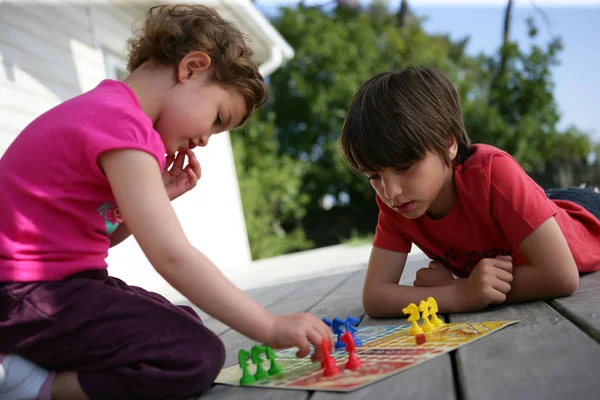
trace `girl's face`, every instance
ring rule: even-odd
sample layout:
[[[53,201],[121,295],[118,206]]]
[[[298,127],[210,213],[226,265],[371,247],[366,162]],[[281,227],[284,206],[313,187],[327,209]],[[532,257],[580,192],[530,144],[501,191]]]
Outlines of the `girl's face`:
[[[155,124],[155,129],[160,133],[168,155],[181,150],[192,149],[197,146],[206,146],[211,135],[232,129],[239,125],[246,115],[246,106],[244,98],[234,89],[227,88],[219,82],[200,78],[191,78],[175,85],[166,92],[162,100],[162,105],[159,116]]]
[[[428,152],[423,160],[393,168],[386,168],[380,171],[367,172],[371,185],[386,205],[406,218],[415,219],[420,217],[427,212],[430,217],[434,219],[442,218],[451,210],[456,198],[453,180],[453,168],[446,165],[440,155]],[[450,147],[449,152],[452,161],[457,154]]]

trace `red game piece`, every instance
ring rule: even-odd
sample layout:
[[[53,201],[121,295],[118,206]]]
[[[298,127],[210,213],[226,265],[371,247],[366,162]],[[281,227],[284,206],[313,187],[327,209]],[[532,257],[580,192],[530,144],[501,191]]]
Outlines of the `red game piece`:
[[[327,339],[323,339],[321,344],[323,355],[323,359],[321,365],[324,369],[323,376],[325,377],[337,375],[341,372],[337,366],[335,359],[330,355],[330,348],[329,343]]]
[[[424,334],[419,334],[415,336],[417,345],[420,345],[426,342],[426,335]]]
[[[356,369],[362,366],[362,362],[358,358],[355,353],[355,349],[356,349],[354,340],[350,332],[345,332],[342,336],[340,340],[346,344],[346,350],[348,353],[348,360],[345,366],[346,369]]]

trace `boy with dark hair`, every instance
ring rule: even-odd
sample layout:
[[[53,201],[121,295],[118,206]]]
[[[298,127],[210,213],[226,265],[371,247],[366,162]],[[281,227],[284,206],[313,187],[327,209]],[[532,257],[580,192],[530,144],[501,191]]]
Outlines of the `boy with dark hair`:
[[[579,272],[600,270],[600,195],[589,189],[553,189],[547,193],[530,178],[508,153],[489,145],[471,143],[463,125],[458,95],[450,81],[437,70],[429,68],[409,68],[403,71],[380,73],[369,80],[359,89],[352,102],[339,140],[340,150],[348,166],[356,172],[367,176],[376,192],[380,212],[363,292],[365,311],[373,317],[398,317],[405,306],[431,296],[435,296],[441,312],[462,312],[480,310],[491,304],[553,298],[572,294],[578,288]],[[416,244],[432,261],[429,266],[418,271],[414,287],[398,285],[411,245]]]

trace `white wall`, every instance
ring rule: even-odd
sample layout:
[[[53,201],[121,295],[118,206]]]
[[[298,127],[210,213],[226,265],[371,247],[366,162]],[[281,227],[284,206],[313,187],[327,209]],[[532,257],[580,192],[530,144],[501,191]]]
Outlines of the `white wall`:
[[[109,51],[123,57],[126,39],[131,36],[131,26],[134,19],[143,16],[144,9],[122,3],[118,4],[90,6],[61,3],[0,1],[0,154],[32,119],[57,104],[92,88],[107,77],[104,52]],[[202,165],[202,178],[196,189],[172,203],[191,242],[215,261],[226,275],[234,275],[247,268],[251,259],[237,180],[228,132],[211,138],[209,147],[195,151]],[[110,251],[108,259],[110,273],[126,280],[130,283],[161,292],[166,291],[163,280],[150,266],[134,239],[130,239]]]

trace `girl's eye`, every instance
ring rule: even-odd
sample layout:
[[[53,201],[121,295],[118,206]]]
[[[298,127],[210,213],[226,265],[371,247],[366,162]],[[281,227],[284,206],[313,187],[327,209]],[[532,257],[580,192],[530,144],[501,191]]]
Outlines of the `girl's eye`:
[[[372,175],[368,175],[368,178],[370,181],[374,181],[379,179],[380,175],[378,174],[374,174]]]
[[[222,119],[220,114],[218,114],[216,119],[215,122],[216,125],[220,125],[222,123]]]

